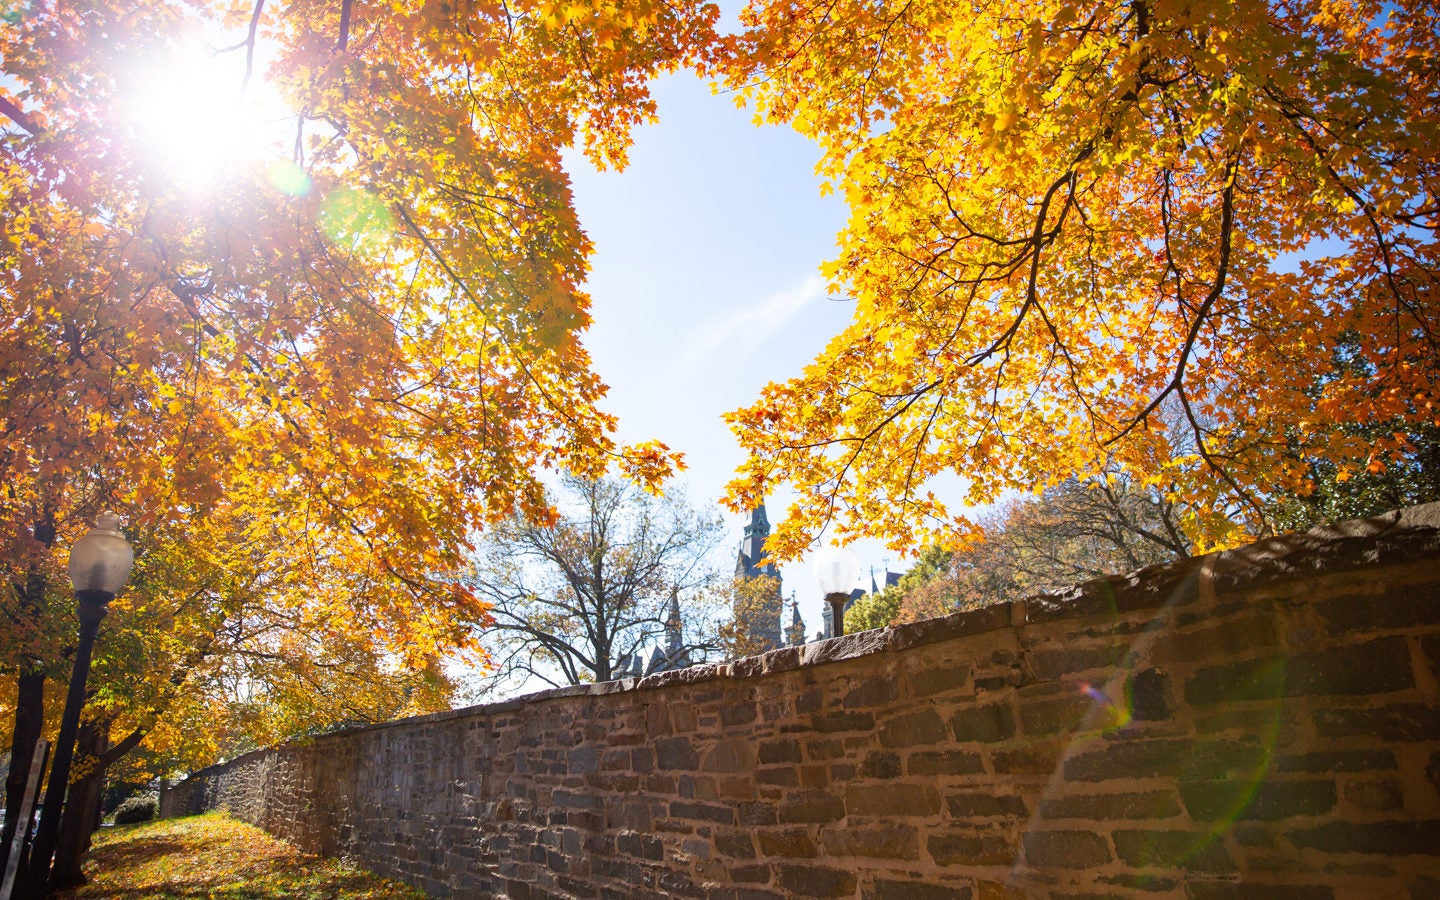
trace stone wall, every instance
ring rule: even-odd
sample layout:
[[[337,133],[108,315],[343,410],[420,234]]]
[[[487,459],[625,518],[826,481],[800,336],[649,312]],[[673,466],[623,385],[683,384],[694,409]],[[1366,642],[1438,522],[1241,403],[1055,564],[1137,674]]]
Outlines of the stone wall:
[[[891,900],[942,898],[1143,896],[1209,898],[1440,897],[1440,504],[1291,537],[965,614],[785,649],[733,663],[573,689],[329,736],[252,754],[196,774],[163,797],[167,816],[221,807],[311,851],[349,856],[443,897],[858,897]]]

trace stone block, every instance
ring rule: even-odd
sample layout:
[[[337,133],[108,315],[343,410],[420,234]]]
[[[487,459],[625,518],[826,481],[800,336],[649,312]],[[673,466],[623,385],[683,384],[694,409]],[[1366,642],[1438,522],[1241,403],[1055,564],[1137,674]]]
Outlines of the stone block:
[[[976,895],[976,900],[1029,900],[1029,895],[1020,886],[1013,884],[977,879],[975,883]]]
[[[1120,874],[1098,877],[1097,881],[1102,884],[1119,886],[1135,892],[1150,893],[1168,893],[1173,891],[1181,884],[1177,879],[1160,877],[1153,875],[1133,873],[1120,873]]]
[[[1377,639],[1359,645],[1334,647],[1321,651],[1299,654],[1289,657],[1277,656],[1223,665],[1200,670],[1186,684],[1185,693],[1188,703],[1207,704],[1262,699],[1280,696],[1325,695],[1362,695],[1386,693],[1414,687],[1414,680],[1406,638],[1396,636]]]
[[[813,761],[821,761],[847,758],[848,754],[844,740],[840,739],[826,739],[824,740],[813,740],[805,744],[804,751],[807,758]]]
[[[945,833],[931,833],[927,840],[927,849],[932,859],[940,866],[1009,866],[1016,862],[1017,852],[1008,838],[1001,835],[991,835],[969,832]]]
[[[1399,810],[1403,807],[1404,795],[1401,784],[1393,780],[1368,781],[1351,782],[1345,786],[1344,795],[1346,802],[1360,809],[1379,811]]]
[[[1138,868],[1147,867],[1174,868],[1210,873],[1235,871],[1235,866],[1228,853],[1213,832],[1192,832],[1175,830],[1137,829],[1116,830],[1112,835],[1118,857],[1129,866]]]
[[[1345,773],[1394,770],[1397,766],[1393,750],[1364,749],[1354,750],[1315,751],[1303,754],[1278,757],[1273,768],[1277,773],[1325,773],[1330,772]]]
[[[722,832],[714,834],[714,844],[716,852],[720,855],[734,859],[753,859],[756,855],[753,839],[749,832]]]
[[[748,773],[743,773],[738,775],[723,777],[717,780],[718,793],[717,799],[729,801],[755,800],[757,786],[754,774]]]
[[[1420,642],[1422,654],[1427,664],[1432,677],[1440,681],[1440,635],[1431,635],[1422,638]]]
[[[888,673],[872,673],[857,686],[848,691],[843,698],[841,704],[846,709],[856,709],[890,705],[898,698],[898,692],[895,675]]]
[[[1440,625],[1440,591],[1432,584],[1423,586],[1389,586],[1383,593],[1341,596],[1316,603],[1315,610],[1327,624],[1331,633],[1342,638],[1361,633]]]
[[[998,749],[991,752],[991,764],[996,775],[1035,776],[1049,776],[1057,769],[1063,747],[1059,745],[1051,743],[1008,749]]]
[[[1082,869],[1105,865],[1113,859],[1108,843],[1104,837],[1091,831],[1031,831],[1024,834],[1023,843],[1027,865],[1038,868],[1049,868]]]
[[[974,792],[946,795],[945,800],[950,816],[955,819],[966,820],[976,818],[1005,816],[1023,818],[1029,814],[1022,797],[1011,794],[1001,794]]]
[[[766,884],[770,882],[772,874],[769,864],[753,864],[749,865],[733,865],[727,867],[727,873],[731,881],[743,884]],[[782,895],[771,894],[770,896],[778,897]]]
[[[962,663],[954,663],[939,667],[919,670],[910,674],[909,679],[912,694],[918,697],[925,697],[958,691],[965,687],[970,677],[970,667]]]
[[[911,861],[919,859],[919,835],[916,827],[897,824],[882,824],[873,826],[842,827],[822,829],[820,837],[827,856],[854,856]]]
[[[727,727],[733,727],[754,722],[758,715],[757,707],[753,701],[737,700],[736,701],[723,703],[719,710],[721,724]]]
[[[719,773],[750,771],[755,768],[756,761],[753,741],[743,738],[730,738],[716,742],[704,755],[701,771]]]
[[[1440,820],[1412,820],[1408,821],[1368,822],[1332,821],[1313,827],[1287,831],[1286,836],[1297,848],[1318,850],[1333,853],[1361,853],[1391,856],[1415,855],[1440,856]]]
[[[1334,900],[1334,889],[1327,885],[1314,885],[1278,884],[1252,881],[1207,881],[1187,880],[1188,897],[1192,900]]]
[[[957,885],[951,886],[924,882],[896,880],[879,878],[874,881],[870,892],[866,896],[872,900],[970,900],[974,895],[973,889],[967,885]]]
[[[1440,708],[1418,703],[1400,703],[1379,707],[1318,709],[1312,715],[1317,732],[1324,737],[1343,737],[1358,736],[1369,737],[1389,742],[1407,742],[1440,740]]]
[[[1174,711],[1170,696],[1169,678],[1162,669],[1150,668],[1134,674],[1125,685],[1131,715],[1134,720],[1143,722],[1162,721],[1168,719]]]
[[[766,828],[755,833],[761,855],[767,857],[812,858],[818,857],[820,851],[807,828],[787,828],[779,830]]]
[[[657,768],[663,770],[678,770],[693,771],[699,768],[699,756],[688,737],[664,737],[655,739],[654,746]]]
[[[674,818],[705,821],[728,825],[735,823],[735,812],[730,807],[696,802],[678,801],[672,801],[669,806],[669,815]]]
[[[592,745],[575,748],[568,752],[568,771],[572,774],[586,774],[598,771],[599,767],[599,754],[597,746]]]
[[[1023,731],[1028,735],[1043,736],[1074,731],[1096,707],[1095,701],[1083,695],[1041,700],[1028,700],[1020,702],[1020,720]]]
[[[1036,678],[1041,681],[1057,681],[1064,677],[1087,671],[1108,668],[1124,658],[1126,648],[1118,643],[1088,647],[1068,647],[1037,649],[1027,653],[1027,661]]]
[[[629,832],[625,832],[616,836],[616,845],[619,853],[654,861],[664,860],[665,855],[663,841],[652,835]]]
[[[776,868],[776,879],[779,886],[792,896],[807,897],[840,897],[853,895],[857,888],[856,876],[852,872],[833,868],[787,864],[778,864]]]
[[[607,812],[607,819],[610,827],[616,827],[648,832],[653,827],[653,815],[650,802],[640,799],[622,799],[610,803]]]
[[[1008,703],[996,703],[983,706],[959,709],[951,717],[951,727],[956,741],[963,743],[971,742],[992,743],[1007,740],[1016,734],[1016,721],[1013,709]]]
[[[1170,818],[1181,813],[1181,807],[1175,796],[1169,791],[1126,792],[1095,794],[1075,794],[1067,796],[1042,798],[1039,807],[1039,817],[1046,819],[1060,819],[1071,818],[1101,820],[1125,820]]]
[[[1252,610],[1242,614],[1229,616],[1219,621],[1204,620],[1204,626],[1180,630],[1168,629],[1160,631],[1146,647],[1146,656],[1156,664],[1191,664],[1277,650],[1281,645],[1276,629],[1274,613],[1268,610]]]
[[[932,708],[928,708],[891,718],[882,723],[880,734],[880,741],[883,746],[890,748],[903,748],[917,746],[938,744],[947,740],[949,736],[945,725],[936,711]]]
[[[1064,765],[1066,778],[1077,781],[1097,781],[1165,776],[1187,778],[1191,780],[1223,780],[1232,772],[1247,773],[1262,769],[1268,754],[1257,739],[1248,738],[1233,740],[1159,739],[1108,743],[1068,759]]]
[[[657,881],[661,896],[666,898],[681,897],[703,897],[705,892],[699,888],[685,875],[672,869],[661,870]]]
[[[822,733],[853,732],[872,732],[876,724],[873,714],[865,712],[845,711],[833,711],[826,713],[818,713],[812,716],[812,727],[814,731]]]
[[[912,752],[906,760],[906,769],[910,775],[922,776],[979,774],[984,772],[982,757],[978,752],[955,750],[951,751],[936,751]]]
[[[754,773],[753,778],[757,784],[766,785],[774,785],[782,787],[795,787],[799,785],[799,770],[791,765],[786,767],[778,767],[762,768]]]
[[[799,742],[794,739],[761,741],[758,746],[758,757],[761,764],[790,763],[801,763],[803,759]]]
[[[1333,809],[1337,800],[1336,784],[1328,780],[1269,781],[1258,784],[1237,779],[1179,783],[1180,794],[1191,817],[1198,821],[1233,821],[1238,819],[1272,821],[1300,816],[1318,815]]]
[[[940,794],[931,785],[900,784],[887,783],[880,785],[851,785],[846,789],[844,806],[847,814],[858,816],[892,816],[903,817],[935,815],[941,808]]]
[[[1227,732],[1238,732],[1242,734],[1273,734],[1293,729],[1293,723],[1288,719],[1283,702],[1277,699],[1271,702],[1243,704],[1223,704],[1200,708],[1201,712],[1193,718],[1195,731],[1202,735],[1215,735]],[[1197,708],[1192,707],[1188,710],[1193,713]]]
[[[736,807],[740,825],[755,826],[773,825],[778,823],[775,807],[771,804],[761,801],[740,802]]]
[[[821,791],[805,791],[794,795],[781,802],[777,807],[777,815],[781,823],[823,823],[838,820],[846,815],[846,805],[839,796]]]
[[[860,777],[874,779],[889,779],[899,777],[904,771],[898,754],[884,751],[871,751],[866,755],[859,768]]]

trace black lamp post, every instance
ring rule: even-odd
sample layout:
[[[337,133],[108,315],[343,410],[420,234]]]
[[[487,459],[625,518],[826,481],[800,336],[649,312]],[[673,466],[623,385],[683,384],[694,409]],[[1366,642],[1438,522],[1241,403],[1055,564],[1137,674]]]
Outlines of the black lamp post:
[[[816,580],[832,610],[832,636],[839,637],[845,633],[843,621],[845,605],[850,598],[850,594],[859,576],[859,563],[852,552],[828,545],[817,553],[814,564]]]
[[[120,518],[112,512],[104,512],[97,518],[95,527],[75,543],[70,552],[69,571],[77,602],[80,624],[77,650],[57,740],[43,808],[30,856],[29,879],[32,896],[43,896],[46,890],[52,858],[56,844],[80,715],[84,702],[93,646],[100,623],[108,611],[108,604],[123,588],[128,578],[134,558],[133,550],[119,530]]]

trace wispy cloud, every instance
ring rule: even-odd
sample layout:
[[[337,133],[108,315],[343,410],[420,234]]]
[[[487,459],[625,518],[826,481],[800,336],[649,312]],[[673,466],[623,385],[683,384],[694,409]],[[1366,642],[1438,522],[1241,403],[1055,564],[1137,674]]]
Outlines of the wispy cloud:
[[[728,315],[707,322],[689,336],[680,349],[680,365],[688,370],[710,361],[721,351],[731,358],[748,355],[778,333],[796,317],[806,305],[825,297],[825,281],[817,275],[812,275],[795,287],[773,294],[756,305],[736,310]]]

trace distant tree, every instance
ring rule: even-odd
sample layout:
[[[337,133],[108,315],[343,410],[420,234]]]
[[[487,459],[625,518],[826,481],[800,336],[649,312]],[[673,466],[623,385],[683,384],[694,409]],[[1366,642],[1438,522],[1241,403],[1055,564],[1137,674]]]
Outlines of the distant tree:
[[[1044,490],[1038,497],[1013,499],[981,518],[977,537],[955,551],[936,546],[923,550],[917,565],[896,584],[857,602],[847,615],[847,630],[860,630],[925,619],[1021,597],[1034,592],[1076,584],[1102,575],[1117,573],[1188,556],[1191,548],[1178,527],[1179,512],[1159,489],[1138,485],[1124,473],[1112,472],[1084,482],[1070,479]]]
[[[1312,424],[1309,440],[1295,432],[1287,434],[1287,450],[1296,466],[1308,475],[1300,490],[1274,500],[1270,509],[1279,531],[1299,531],[1324,523],[1369,516],[1400,507],[1440,500],[1440,423],[1432,422],[1416,426],[1397,415],[1369,421]],[[1330,382],[1374,375],[1374,365],[1365,358],[1359,334],[1349,334],[1332,355],[1331,371],[1310,390],[1320,395]],[[1374,453],[1361,464],[1345,464],[1309,449],[1318,437],[1374,445],[1387,441],[1394,449],[1386,454]]]
[[[845,630],[849,633],[878,628],[897,623],[942,615],[951,610],[939,608],[932,615],[902,614],[906,598],[923,586],[944,573],[953,555],[952,551],[938,545],[930,545],[921,551],[914,566],[894,583],[859,599],[847,610],[845,617]]]
[[[845,612],[844,623],[846,634],[885,627],[896,622],[904,594],[897,585],[890,585],[876,593],[868,594],[854,601]]]
[[[606,681],[616,677],[621,661],[664,639],[672,590],[688,599],[682,608],[683,647],[700,652],[713,648],[713,639],[701,635],[713,611],[715,571],[710,555],[723,533],[719,516],[695,510],[678,493],[657,499],[625,481],[568,477],[563,480],[563,495],[556,500],[559,518],[546,524],[515,518],[495,529],[477,563],[473,591],[491,606],[492,621],[483,638],[497,665],[493,685],[511,684],[533,678],[554,686]]]
[[[1440,500],[1440,427],[1430,426],[1402,435],[1404,446],[1387,460],[1372,460],[1365,469],[1346,469],[1327,459],[1317,458],[1306,460],[1312,478],[1308,490],[1282,499],[1275,504],[1272,513],[1280,531],[1301,531],[1320,524],[1375,515],[1392,509]],[[1387,422],[1355,428],[1375,440],[1386,430],[1395,433]]]
[[[728,587],[730,616],[718,626],[716,643],[720,653],[726,659],[736,659],[761,653],[774,648],[760,629],[765,622],[780,623],[783,611],[780,580],[774,576],[762,575],[754,578],[736,576]]]

